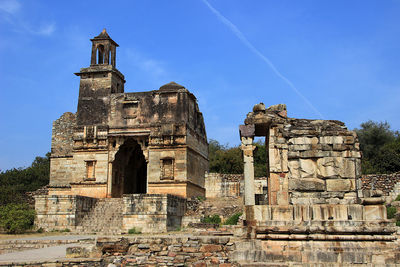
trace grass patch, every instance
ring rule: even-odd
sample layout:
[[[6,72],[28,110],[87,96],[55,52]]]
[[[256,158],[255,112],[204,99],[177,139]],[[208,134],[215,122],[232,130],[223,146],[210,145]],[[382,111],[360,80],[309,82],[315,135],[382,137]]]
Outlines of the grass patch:
[[[197,200],[201,201],[199,202],[203,202],[207,199],[203,196],[197,196]]]
[[[223,224],[226,225],[236,225],[238,223],[239,219],[239,218],[242,214],[243,213],[239,212],[237,213],[236,213],[229,217]]]
[[[209,216],[209,215],[203,218],[202,221],[204,223],[216,224],[220,224],[221,223],[221,219],[219,215],[215,214],[216,215]]]
[[[391,206],[387,206],[387,218],[390,219],[394,218],[397,210],[396,207]]]
[[[141,231],[140,230],[135,228],[134,226],[133,228],[132,228],[128,230],[128,234],[141,234]]]

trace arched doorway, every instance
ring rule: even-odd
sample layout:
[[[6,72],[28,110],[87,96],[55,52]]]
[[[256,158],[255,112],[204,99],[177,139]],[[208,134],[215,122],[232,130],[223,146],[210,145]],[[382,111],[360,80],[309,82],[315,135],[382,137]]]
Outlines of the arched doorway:
[[[120,197],[124,194],[129,194],[146,193],[147,181],[147,164],[141,148],[139,144],[134,139],[130,138],[125,141],[123,145],[121,145],[116,155],[115,154],[115,159],[112,165],[112,197]]]

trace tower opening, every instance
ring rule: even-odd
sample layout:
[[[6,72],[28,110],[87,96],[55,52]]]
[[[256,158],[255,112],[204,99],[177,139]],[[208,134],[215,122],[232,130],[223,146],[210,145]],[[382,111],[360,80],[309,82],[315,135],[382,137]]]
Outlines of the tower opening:
[[[140,146],[134,139],[131,138],[126,140],[124,144],[120,148],[115,157],[112,168],[113,169],[112,180],[112,197],[120,197],[124,194],[146,193],[147,181],[147,164],[142,150]]]
[[[99,45],[97,48],[98,52],[98,59],[97,64],[103,64],[104,62],[104,47],[103,45]]]

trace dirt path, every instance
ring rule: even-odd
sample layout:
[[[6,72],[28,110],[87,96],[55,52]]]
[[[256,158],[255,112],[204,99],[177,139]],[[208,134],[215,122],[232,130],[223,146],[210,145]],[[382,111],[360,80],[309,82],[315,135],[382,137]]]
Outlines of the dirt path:
[[[62,259],[66,257],[66,248],[70,246],[74,246],[74,244],[69,244],[67,245],[62,245],[43,248],[38,249],[28,250],[17,252],[2,254],[0,256],[0,263],[12,262],[14,263],[30,261],[42,261]]]

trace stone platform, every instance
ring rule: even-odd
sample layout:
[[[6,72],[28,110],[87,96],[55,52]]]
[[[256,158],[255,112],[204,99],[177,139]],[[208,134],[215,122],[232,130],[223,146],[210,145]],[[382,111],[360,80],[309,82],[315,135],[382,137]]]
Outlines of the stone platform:
[[[37,214],[35,224],[38,228],[42,228],[47,231],[68,229],[72,231],[91,233],[103,233],[114,234],[127,233],[129,229],[135,228],[135,230],[143,233],[154,232],[160,233],[179,228],[185,211],[185,199],[180,197],[170,195],[148,194],[131,194],[118,198],[99,199],[75,195],[76,196],[56,195],[40,195],[35,197],[35,207]]]

